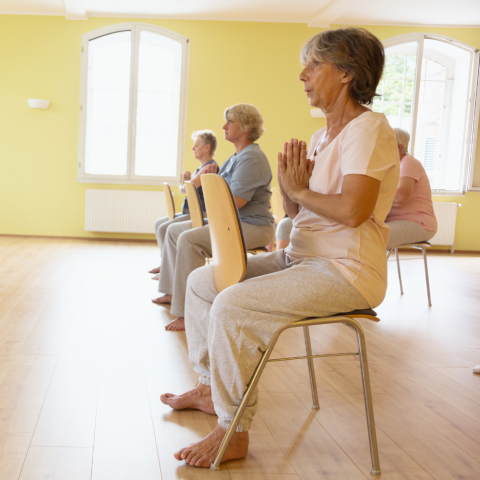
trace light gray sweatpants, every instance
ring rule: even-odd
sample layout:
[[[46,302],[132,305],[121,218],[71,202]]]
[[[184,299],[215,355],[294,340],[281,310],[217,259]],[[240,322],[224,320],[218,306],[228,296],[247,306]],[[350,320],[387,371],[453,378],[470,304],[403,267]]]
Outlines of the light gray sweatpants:
[[[205,257],[211,257],[212,251],[209,225],[192,229],[190,221],[170,225],[167,231],[162,256],[162,266],[159,279],[159,292],[172,295],[171,314],[182,317],[184,316],[185,296],[187,281],[189,274],[198,268],[205,265]],[[272,226],[257,226],[241,222],[247,250],[268,245],[274,237],[276,229]]]
[[[390,233],[387,246],[387,250],[388,250],[396,246],[427,241],[431,239],[437,233],[432,231],[427,230],[415,222],[406,220],[394,220],[396,221],[386,222],[386,224],[390,229]]]
[[[160,250],[160,254],[162,257],[162,253],[165,236],[168,228],[171,224],[190,220],[190,214],[181,214],[176,216],[170,220],[168,216],[157,219],[154,224],[154,229],[157,240]]]
[[[215,287],[212,266],[201,267],[190,275],[187,288],[185,322],[190,361],[201,383],[212,387],[212,397],[219,424],[224,428],[228,428],[249,381],[262,355],[277,332],[285,326],[306,317],[323,316],[370,308],[365,298],[330,261],[320,258],[306,258],[286,264],[284,249],[273,253],[249,257],[245,280],[218,293]],[[248,431],[257,408],[258,396],[256,391],[252,396],[236,431]]]
[[[293,220],[289,217],[285,217],[278,223],[276,231],[276,239],[279,240],[289,241],[290,239],[291,231],[293,227]]]

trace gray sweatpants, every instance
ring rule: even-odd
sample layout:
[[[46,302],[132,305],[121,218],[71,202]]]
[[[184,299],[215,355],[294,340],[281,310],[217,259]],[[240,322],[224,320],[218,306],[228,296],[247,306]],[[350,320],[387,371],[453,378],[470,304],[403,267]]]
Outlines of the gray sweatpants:
[[[289,241],[290,239],[291,231],[293,227],[293,220],[289,217],[285,217],[278,223],[276,231],[276,239],[279,240]]]
[[[162,257],[162,252],[165,236],[168,228],[171,224],[190,220],[190,214],[181,214],[176,216],[170,220],[168,216],[157,219],[154,224],[154,229],[157,240],[160,250],[160,254]]]
[[[162,266],[159,279],[159,292],[172,295],[171,314],[184,317],[185,297],[188,275],[198,268],[205,265],[205,257],[211,257],[212,251],[209,226],[191,229],[191,220],[171,225],[167,230],[162,256]],[[275,228],[271,226],[257,226],[241,222],[247,249],[265,246],[271,242],[275,234]]]
[[[406,220],[395,220],[397,221],[386,222],[386,224],[390,229],[390,233],[387,246],[387,250],[397,246],[413,243],[416,243],[430,240],[437,233],[432,231],[427,230],[415,222]]]
[[[262,355],[277,332],[285,326],[306,317],[331,315],[369,307],[365,298],[330,261],[320,258],[306,258],[286,264],[284,250],[249,258],[245,280],[218,293],[215,287],[212,266],[201,267],[190,275],[187,288],[185,321],[190,361],[201,383],[212,387],[212,397],[219,424],[224,428],[228,428],[249,381]],[[258,396],[256,391],[252,396],[236,431],[248,431],[257,408]]]

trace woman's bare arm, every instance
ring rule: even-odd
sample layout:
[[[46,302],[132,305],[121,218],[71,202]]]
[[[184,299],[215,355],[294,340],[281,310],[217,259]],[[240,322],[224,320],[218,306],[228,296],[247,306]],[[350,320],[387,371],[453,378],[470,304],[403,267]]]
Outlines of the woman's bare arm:
[[[372,215],[378,196],[381,182],[371,177],[354,174],[344,176],[341,194],[330,195],[314,192],[309,189],[309,182],[313,169],[313,163],[306,159],[306,143],[293,140],[284,148],[284,158],[286,155],[286,161],[279,161],[279,167],[281,171],[282,184],[285,192],[292,202],[302,206],[316,214],[329,218],[339,223],[355,228],[362,224]]]
[[[395,195],[393,201],[393,207],[398,207],[403,205],[409,201],[414,191],[415,183],[415,178],[405,176],[400,178],[399,184]]]

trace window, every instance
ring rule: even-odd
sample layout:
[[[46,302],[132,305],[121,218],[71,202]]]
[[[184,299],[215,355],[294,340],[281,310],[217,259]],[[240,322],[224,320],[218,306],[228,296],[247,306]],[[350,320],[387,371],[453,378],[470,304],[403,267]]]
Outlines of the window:
[[[443,36],[434,36],[422,34],[414,34],[397,37],[384,42],[386,57],[386,62],[378,93],[382,95],[375,98],[372,110],[385,113],[392,127],[398,127],[409,131],[411,137],[409,152],[422,162],[429,178],[432,189],[436,193],[443,192],[465,192],[467,183],[467,174],[473,161],[472,151],[473,139],[472,135],[475,123],[475,100],[478,78],[478,53],[474,48]]]
[[[82,43],[81,112],[78,177],[81,182],[141,184],[157,184],[164,181],[175,182],[180,180],[183,156],[188,47],[188,39],[162,28],[141,24],[121,24],[91,32],[83,36]]]

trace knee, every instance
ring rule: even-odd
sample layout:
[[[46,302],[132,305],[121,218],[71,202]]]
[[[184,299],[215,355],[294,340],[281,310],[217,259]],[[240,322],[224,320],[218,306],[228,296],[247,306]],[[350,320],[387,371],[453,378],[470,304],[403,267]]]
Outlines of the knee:
[[[215,287],[214,274],[212,265],[206,265],[208,266],[201,267],[191,272],[188,277],[187,284],[187,291],[192,291],[197,296],[213,304],[213,302],[218,293]]]

